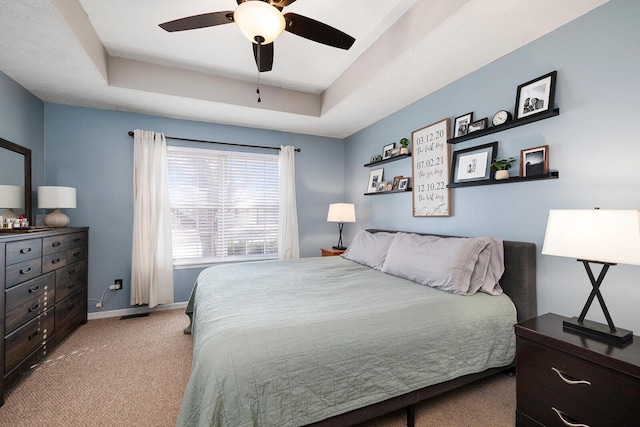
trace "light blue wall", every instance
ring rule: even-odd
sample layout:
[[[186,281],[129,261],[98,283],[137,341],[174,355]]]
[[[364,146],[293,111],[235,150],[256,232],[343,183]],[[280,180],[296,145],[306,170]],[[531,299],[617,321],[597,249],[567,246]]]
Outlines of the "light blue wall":
[[[90,226],[89,273],[89,298],[99,298],[105,288],[117,278],[124,278],[124,288],[107,307],[113,309],[129,307],[133,205],[132,197],[133,139],[127,134],[129,130],[140,129],[162,132],[169,136],[236,143],[272,146],[293,145],[302,149],[296,156],[296,184],[301,252],[301,256],[318,256],[321,248],[331,244],[337,234],[332,225],[325,221],[329,203],[343,200],[343,163],[334,161],[343,156],[343,144],[342,140],[197,122],[51,104],[45,104],[46,184],[77,187],[77,208],[65,211],[73,225]],[[200,269],[175,270],[175,302],[186,301]],[[91,312],[96,310],[94,303],[89,305]]]
[[[42,185],[43,178],[44,152],[44,103],[0,71],[0,136],[4,139],[32,150],[32,181],[34,193],[38,185]]]
[[[357,227],[345,227],[349,241],[356,229],[374,227],[470,236],[493,235],[504,239],[536,242],[540,253],[549,209],[580,208],[640,209],[640,174],[637,164],[640,157],[640,133],[638,129],[638,99],[640,95],[640,57],[636,55],[640,34],[637,18],[640,14],[640,1],[614,0],[585,16],[463,78],[346,139],[345,199],[356,204]],[[543,145],[550,146],[550,168],[560,171],[560,179],[535,182],[452,189],[453,216],[448,218],[412,218],[412,193],[363,197],[370,169],[362,167],[372,155],[381,153],[383,145],[406,137],[411,138],[411,132],[444,118],[452,118],[473,110],[474,118],[490,117],[500,109],[514,110],[517,85],[552,71],[558,70],[556,102],[561,114],[557,117],[451,146],[453,151],[495,141],[499,142],[499,157],[518,156],[521,149]],[[553,312],[569,316],[578,316],[591,288],[582,265],[571,259],[539,255],[538,260],[538,313]],[[640,318],[637,307],[640,302],[640,266],[619,265],[610,269],[602,290],[614,321],[621,327],[640,332]],[[383,165],[385,180],[397,175],[411,175],[411,160],[404,160]],[[605,319],[596,303],[587,316],[600,322]],[[519,169],[517,163],[511,173]]]

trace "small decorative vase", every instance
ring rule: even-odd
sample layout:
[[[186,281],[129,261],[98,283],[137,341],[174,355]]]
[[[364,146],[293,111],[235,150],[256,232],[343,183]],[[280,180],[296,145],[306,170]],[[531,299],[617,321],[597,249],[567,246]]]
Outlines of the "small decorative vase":
[[[495,174],[495,179],[498,180],[508,179],[509,177],[509,171],[507,170],[497,170]]]
[[[408,147],[404,147],[400,149],[400,154],[408,154],[409,152]]]

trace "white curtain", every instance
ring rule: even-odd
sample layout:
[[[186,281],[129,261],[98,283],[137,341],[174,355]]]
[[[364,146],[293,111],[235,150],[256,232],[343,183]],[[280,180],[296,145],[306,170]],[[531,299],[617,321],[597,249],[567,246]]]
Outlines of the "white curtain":
[[[166,151],[166,140],[163,134],[150,131],[134,130],[134,210],[133,241],[130,301],[132,305],[148,304],[149,307],[173,302],[173,268],[170,220],[170,209],[168,193]]]
[[[295,152],[293,146],[281,146],[279,157],[279,208],[278,241],[279,259],[295,259],[299,258],[299,248],[298,225],[295,186]]]

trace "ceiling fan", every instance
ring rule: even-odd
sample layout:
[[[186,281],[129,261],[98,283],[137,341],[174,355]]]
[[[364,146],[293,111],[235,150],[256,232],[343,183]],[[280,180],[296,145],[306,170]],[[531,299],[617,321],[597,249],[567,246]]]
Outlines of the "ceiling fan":
[[[285,30],[301,37],[326,45],[347,50],[353,45],[355,39],[347,34],[326,24],[295,13],[281,13],[283,8],[295,2],[297,0],[237,0],[238,6],[235,11],[224,11],[201,14],[166,22],[158,26],[169,32],[181,31],[216,26],[235,22],[247,38],[253,42],[253,50],[256,63],[259,73],[272,70],[274,52],[273,41]]]

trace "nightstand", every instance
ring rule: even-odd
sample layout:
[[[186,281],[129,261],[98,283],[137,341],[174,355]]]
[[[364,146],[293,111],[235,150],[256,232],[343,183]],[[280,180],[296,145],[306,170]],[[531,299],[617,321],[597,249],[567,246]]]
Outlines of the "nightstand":
[[[516,425],[520,426],[563,425],[613,426],[638,425],[640,416],[640,337],[634,336],[633,340],[623,347],[610,345],[563,330],[562,322],[565,317],[549,313],[520,323],[515,326],[517,351],[516,362],[517,378],[516,382],[517,396]]]
[[[323,257],[328,256],[338,256],[344,253],[346,249],[341,249],[325,248],[321,248],[321,254]]]

